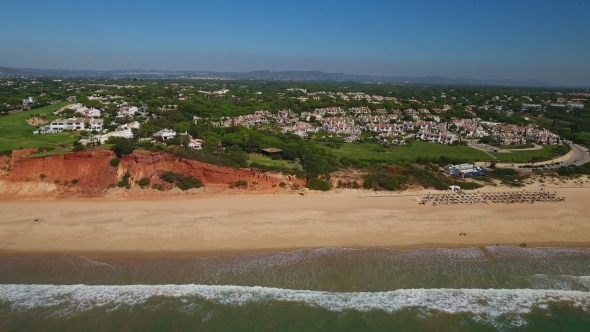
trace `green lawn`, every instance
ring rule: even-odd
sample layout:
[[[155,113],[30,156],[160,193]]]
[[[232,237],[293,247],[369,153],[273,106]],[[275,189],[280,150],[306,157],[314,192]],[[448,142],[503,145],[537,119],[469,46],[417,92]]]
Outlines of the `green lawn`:
[[[445,156],[451,158],[461,158],[473,160],[487,160],[492,158],[484,152],[465,146],[451,146],[419,141],[415,141],[409,146],[401,146],[381,147],[380,145],[371,143],[346,143],[337,149],[329,149],[339,157],[347,157],[356,159],[373,160],[414,160],[419,157],[436,157]]]
[[[565,153],[558,153],[561,146],[553,145],[544,145],[542,149],[538,150],[518,151],[513,151],[505,153],[490,153],[497,157],[499,161],[504,161],[509,162],[513,161],[518,162],[524,162],[531,161],[531,158],[536,157],[546,159],[550,159],[558,157]]]
[[[64,106],[70,104],[70,102],[60,102],[40,108],[0,117],[0,151],[7,150],[12,150],[21,148],[50,147],[54,147],[59,144],[71,144],[77,139],[74,133],[65,133],[38,135],[33,134],[37,127],[29,125],[26,121],[30,115],[37,115],[45,112],[48,121],[59,118],[51,113]]]
[[[277,167],[287,169],[295,169],[299,168],[299,164],[291,161],[285,160],[273,160],[272,158],[262,155],[253,153],[253,154],[248,155],[251,162],[255,162],[262,165],[267,166]]]

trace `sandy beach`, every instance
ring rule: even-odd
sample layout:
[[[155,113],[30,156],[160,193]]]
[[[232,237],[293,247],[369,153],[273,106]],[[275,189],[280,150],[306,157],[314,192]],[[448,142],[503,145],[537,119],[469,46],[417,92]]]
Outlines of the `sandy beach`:
[[[143,199],[19,200],[0,202],[0,251],[4,253],[25,252],[138,252],[211,252],[278,251],[300,248],[339,247],[387,247],[398,248],[443,247],[451,248],[495,245],[510,246],[526,242],[528,246],[590,246],[590,187],[574,188],[546,188],[566,198],[566,202],[550,203],[436,206],[417,204],[417,198],[429,192],[380,193],[351,191],[339,193],[296,195],[234,195],[196,196]],[[505,188],[491,188],[486,191],[517,191]]]

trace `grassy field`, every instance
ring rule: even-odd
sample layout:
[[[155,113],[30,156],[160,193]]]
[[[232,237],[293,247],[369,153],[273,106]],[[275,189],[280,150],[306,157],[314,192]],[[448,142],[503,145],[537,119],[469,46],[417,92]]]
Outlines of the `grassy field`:
[[[34,135],[33,132],[38,127],[29,125],[26,121],[30,115],[36,115],[45,113],[48,121],[54,120],[59,117],[50,114],[63,106],[70,104],[70,102],[60,102],[45,107],[0,117],[0,151],[7,150],[12,150],[22,148],[49,147],[54,147],[59,144],[70,144],[74,142],[76,138],[74,133],[65,133],[38,135]]]
[[[498,161],[502,161],[511,162],[511,161],[518,162],[525,162],[530,161],[532,157],[537,157],[545,159],[550,159],[558,157],[564,154],[559,152],[558,150],[561,146],[553,145],[544,145],[542,149],[538,150],[516,151],[512,151],[508,153],[490,153],[497,157]]]
[[[329,149],[339,157],[347,157],[356,159],[373,160],[413,160],[419,157],[435,157],[446,156],[450,158],[461,158],[473,160],[487,160],[492,158],[484,152],[465,146],[451,146],[418,141],[414,141],[410,146],[400,146],[382,147],[379,145],[371,143],[345,143],[338,149]]]
[[[272,158],[262,155],[253,153],[249,155],[250,162],[254,162],[265,166],[269,166],[282,168],[287,169],[295,169],[299,168],[299,164],[296,163],[291,161],[285,160],[273,160]]]

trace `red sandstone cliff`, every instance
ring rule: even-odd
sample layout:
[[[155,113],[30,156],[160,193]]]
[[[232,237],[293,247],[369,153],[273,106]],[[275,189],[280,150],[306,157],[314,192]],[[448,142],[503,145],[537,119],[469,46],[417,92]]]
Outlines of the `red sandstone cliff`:
[[[133,180],[137,180],[144,177],[150,178],[153,183],[164,183],[158,178],[162,171],[172,171],[200,178],[206,186],[211,185],[221,185],[225,187],[239,180],[247,180],[250,187],[260,190],[268,189],[276,186],[282,182],[304,185],[304,180],[247,169],[238,169],[216,166],[192,160],[183,159],[167,154],[136,150],[132,154],[121,159],[118,167],[110,166],[110,160],[115,157],[114,153],[108,150],[90,150],[73,153],[36,158],[23,158],[27,153],[21,151],[14,153],[10,159],[6,158],[0,159],[0,167],[4,170],[0,175],[0,193],[17,196],[22,195],[30,195],[30,191],[39,192],[30,188],[33,183],[43,184],[42,188],[51,194],[57,192],[63,195],[101,195],[105,193],[106,189],[116,184],[128,170]],[[71,184],[74,179],[79,181],[75,184]],[[45,175],[42,180],[41,174]]]

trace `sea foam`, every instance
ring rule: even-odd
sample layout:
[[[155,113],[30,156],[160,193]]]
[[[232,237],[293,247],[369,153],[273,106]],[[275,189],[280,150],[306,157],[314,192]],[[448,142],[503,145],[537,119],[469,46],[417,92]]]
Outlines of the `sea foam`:
[[[295,302],[333,311],[354,310],[362,311],[379,310],[391,313],[408,308],[419,308],[424,310],[451,313],[471,313],[482,319],[491,320],[505,314],[528,314],[535,308],[546,309],[551,303],[566,303],[590,312],[590,292],[554,290],[512,289],[403,289],[386,292],[331,292],[281,289],[277,288],[212,285],[129,285],[115,286],[65,285],[12,285],[0,285],[0,303],[10,306],[11,310],[22,311],[44,308],[52,315],[63,316],[71,316],[98,307],[105,307],[106,309],[130,307],[144,304],[149,300],[167,301],[176,299],[184,303],[199,300],[207,300],[217,304],[231,306],[241,306],[251,303],[267,304],[274,301]]]

